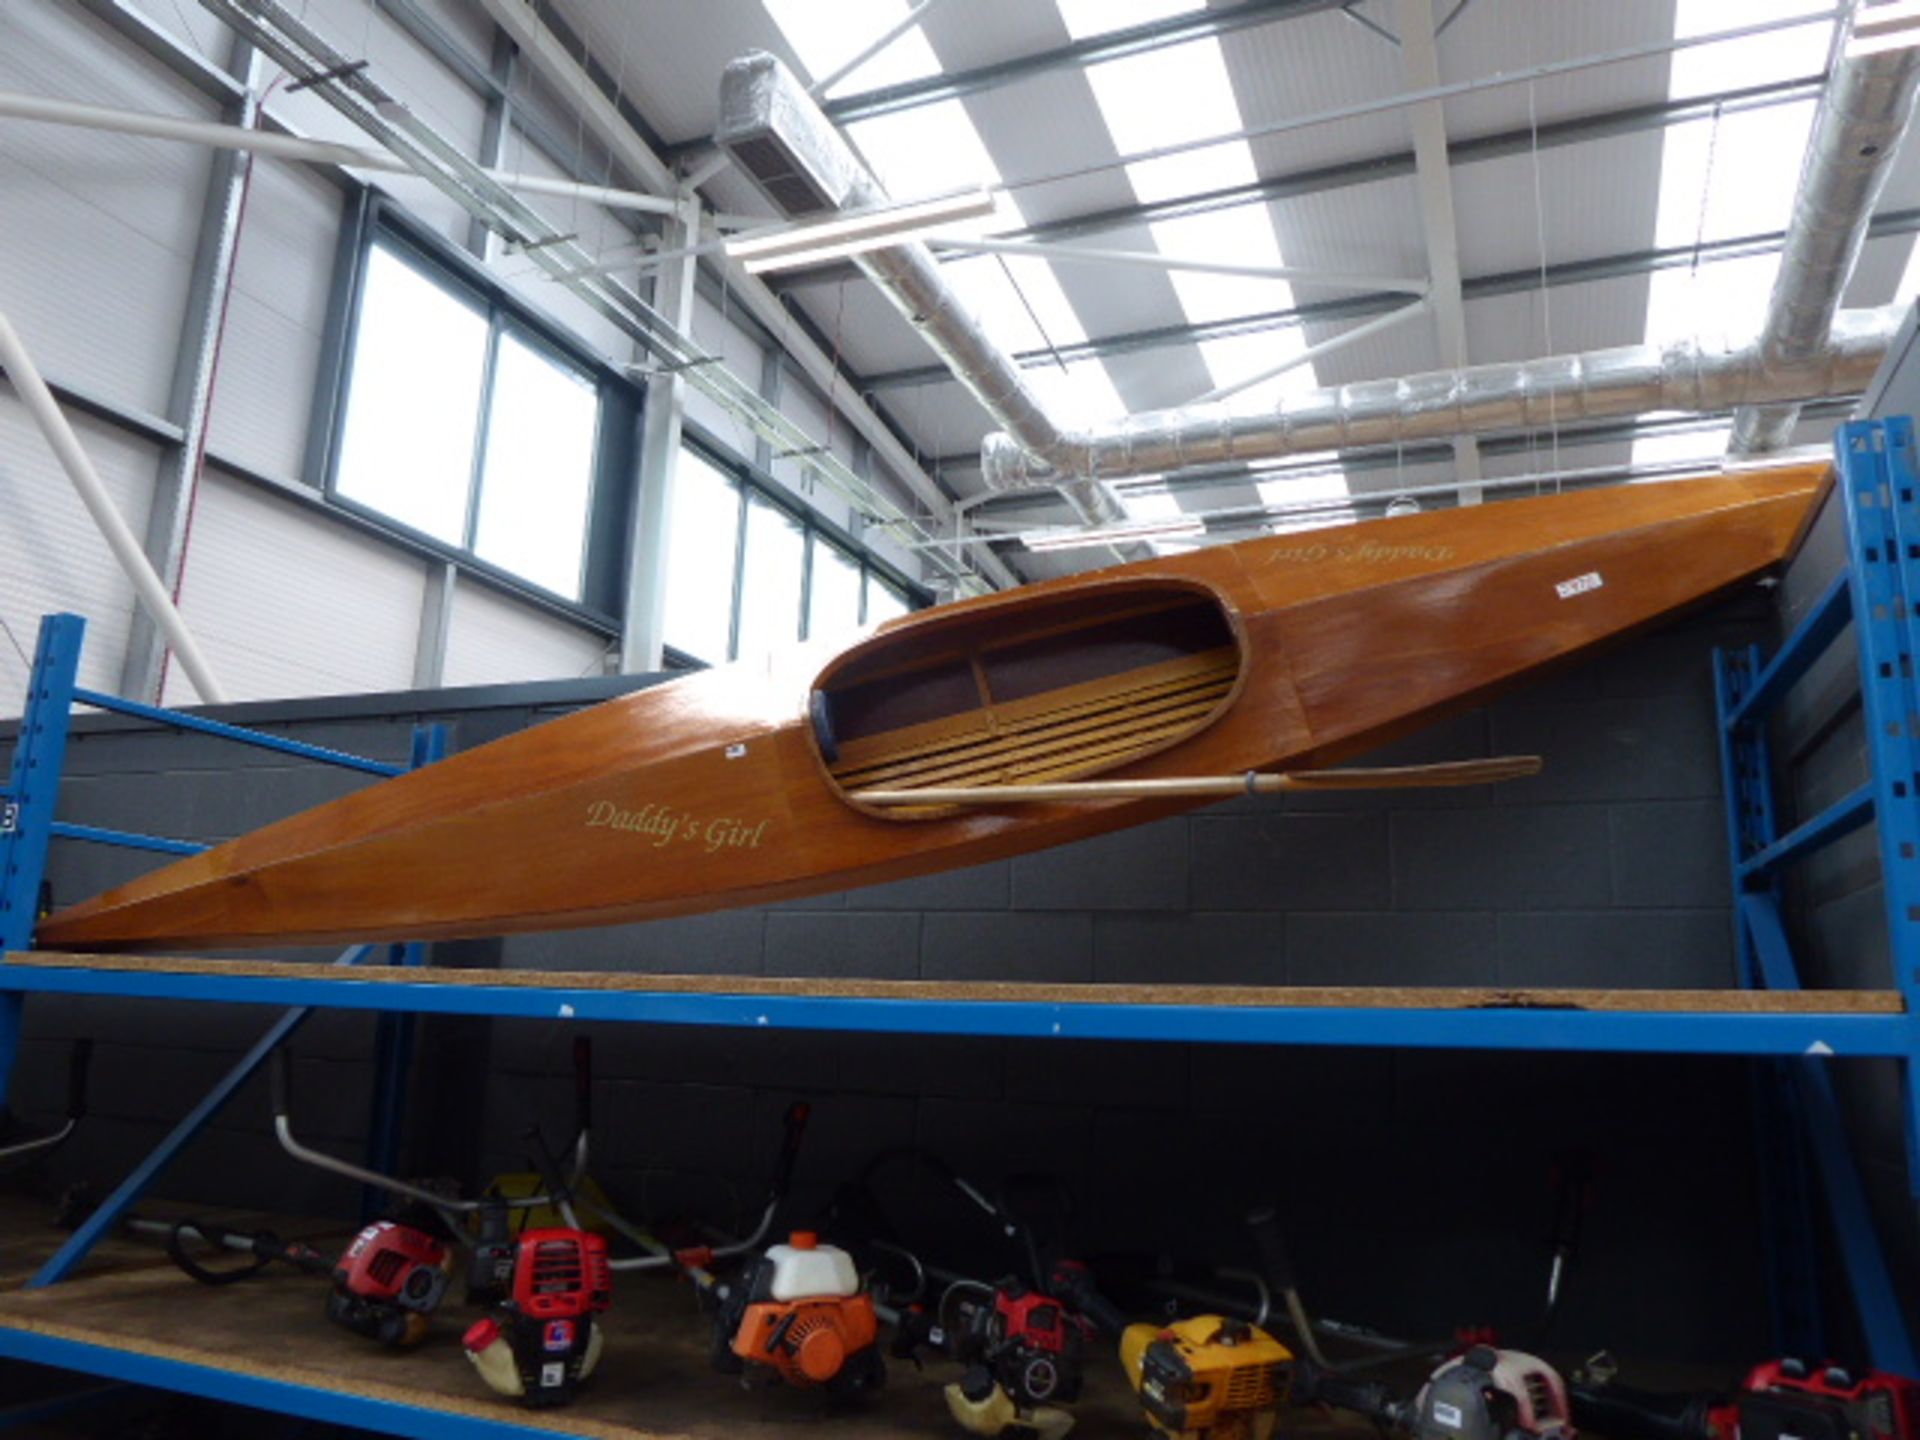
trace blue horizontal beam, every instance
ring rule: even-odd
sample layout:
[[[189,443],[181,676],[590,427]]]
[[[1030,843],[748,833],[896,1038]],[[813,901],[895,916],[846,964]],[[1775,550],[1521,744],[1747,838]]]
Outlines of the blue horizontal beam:
[[[1186,1042],[1701,1054],[1903,1056],[1911,1052],[1913,1024],[1905,1014],[1560,1009],[1533,1005],[1482,1008],[1196,1005],[1083,1002],[897,999],[716,994],[423,982],[400,979],[328,979],[0,964],[0,991],[113,995],[154,999],[587,1021],[635,1022],[751,1028]]]
[[[386,777],[403,774],[408,768],[188,714],[180,711],[147,705],[104,693],[76,688],[73,699],[78,703],[176,728],[214,736],[234,742]]]
[[[1843,569],[1756,679],[1748,692],[1726,717],[1727,727],[1738,726],[1770,710],[1831,644],[1851,620],[1852,610],[1849,573]]]
[[[497,1419],[412,1405],[347,1390],[337,1390],[79,1340],[0,1326],[0,1358],[38,1364],[238,1405],[417,1440],[553,1440],[555,1432],[509,1419]]]
[[[48,827],[52,836],[109,845],[181,855],[201,854],[210,847],[198,843],[92,826],[56,821]]]
[[[1739,873],[1743,882],[1766,877],[1800,857],[1860,828],[1873,819],[1875,806],[1874,783],[1868,782],[1740,864]]]

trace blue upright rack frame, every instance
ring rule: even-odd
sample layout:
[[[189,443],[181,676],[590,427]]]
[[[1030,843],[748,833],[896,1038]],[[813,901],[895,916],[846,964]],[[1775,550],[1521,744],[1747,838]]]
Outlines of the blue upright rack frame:
[[[88,707],[388,779],[445,756],[447,737],[443,725],[417,726],[408,767],[86,689],[77,682],[86,621],[75,614],[47,616],[41,627],[8,783],[0,793],[0,954],[30,947],[53,840],[66,839],[179,855],[197,854],[208,847],[196,842],[63,822],[55,815],[74,706]],[[307,1017],[307,1007],[293,1007],[276,1022],[247,1054],[83,1223],[30,1283],[44,1286],[68,1276],[102,1237],[110,1233],[180,1151],[205,1129],[233,1094]],[[411,1057],[411,1017],[383,1017],[376,1046],[377,1087],[368,1161],[377,1169],[391,1170],[396,1159],[401,1115],[401,1084]],[[24,991],[0,989],[0,1104],[5,1104],[20,1036]],[[391,964],[416,967],[425,958],[423,945],[385,946]],[[338,964],[355,965],[380,947],[356,946],[343,953]]]
[[[1794,991],[1803,986],[1785,915],[1784,873],[1791,864],[1871,822],[1877,825],[1894,984],[1905,998],[1906,1051],[1901,1057],[1909,1189],[1920,1199],[1920,1110],[1916,1110],[1915,1069],[1920,1059],[1920,772],[1920,493],[1910,418],[1845,423],[1835,435],[1837,486],[1846,524],[1848,564],[1769,661],[1757,646],[1716,654],[1716,693],[1731,855],[1738,969],[1742,985]],[[1920,1373],[1910,1330],[1848,1142],[1825,1048],[1779,1064],[1763,1081],[1760,1107],[1761,1151],[1770,1171],[1768,1214],[1777,1236],[1772,1279],[1776,1328],[1785,1344],[1816,1348],[1822,1343],[1802,1155],[1812,1155],[1865,1339],[1878,1366],[1906,1375]],[[1815,815],[1782,833],[1766,724],[1781,702],[1851,624],[1857,645],[1871,778]]]

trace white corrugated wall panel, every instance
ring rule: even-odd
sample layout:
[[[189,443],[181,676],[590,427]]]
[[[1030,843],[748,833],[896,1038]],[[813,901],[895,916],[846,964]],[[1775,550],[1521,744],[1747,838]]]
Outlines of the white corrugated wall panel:
[[[404,689],[411,683],[425,573],[420,559],[250,483],[212,470],[204,477],[195,509],[183,571],[182,610],[206,650],[214,671],[235,701]],[[166,688],[166,703],[191,702],[191,689],[172,665]]]
[[[154,27],[180,40],[209,63],[222,67],[230,54],[232,35],[229,27],[198,4],[172,0],[124,0],[128,7],[144,14]]]
[[[790,376],[781,393],[781,411],[799,424],[813,444],[824,445],[844,463],[851,463],[850,428],[845,418],[833,413],[812,386]],[[850,526],[853,512],[851,504],[837,491],[820,482],[807,462],[799,458],[774,458],[771,469],[774,477],[821,515],[845,529]]]
[[[490,267],[519,298],[586,343],[594,353],[618,365],[634,358],[635,346],[623,330],[546,274],[527,254],[494,254]],[[577,198],[521,192],[516,192],[523,203],[543,216],[597,262],[633,242],[633,231],[609,208]],[[514,130],[505,149],[502,169],[554,179],[571,178]],[[608,177],[603,173],[596,183],[604,183]]]
[[[484,128],[486,101],[369,0],[312,0],[300,9],[303,18],[318,33],[350,58],[368,60],[367,74],[466,156],[477,156]],[[425,180],[383,173],[369,176],[377,186],[398,198],[415,216],[454,243],[464,242],[468,216],[464,209]],[[303,133],[362,146],[371,144],[368,136],[312,89],[288,95],[283,89],[274,96],[269,109]]]
[[[452,686],[577,677],[600,673],[608,643],[602,636],[483,585],[462,581],[455,590],[443,683]]]
[[[306,166],[260,159],[254,165],[246,216],[240,235],[211,411],[210,446],[216,454],[277,477],[301,478],[311,410],[343,202],[338,186]]]
[[[693,309],[692,335],[704,354],[718,356],[722,364],[750,389],[759,390],[763,352],[757,343],[703,296],[696,296]],[[687,390],[686,417],[705,427],[739,455],[750,460],[755,456],[757,436],[749,425],[690,385]]]
[[[0,390],[0,513],[5,515],[6,554],[0,565],[0,616],[30,655],[40,615],[56,611],[79,613],[89,622],[80,671],[83,685],[116,691],[134,604],[132,588],[24,407],[8,391]],[[144,532],[158,457],[155,447],[120,430],[80,415],[69,415],[81,443],[125,519],[137,534]],[[0,714],[18,714],[25,691],[26,671],[11,645],[0,640]]]
[[[156,414],[165,409],[210,161],[201,147],[11,119],[0,123],[0,215],[5,219],[5,243],[0,246],[0,302],[47,375]],[[217,119],[211,103],[71,6],[20,0],[0,7],[0,88],[199,120]]]

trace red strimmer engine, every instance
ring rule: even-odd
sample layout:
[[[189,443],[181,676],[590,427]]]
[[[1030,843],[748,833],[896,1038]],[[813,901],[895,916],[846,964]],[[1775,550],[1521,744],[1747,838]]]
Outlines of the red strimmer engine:
[[[984,1398],[996,1383],[1019,1407],[1030,1408],[1046,1404],[1072,1404],[1079,1396],[1086,1350],[1095,1333],[1093,1323],[1054,1295],[1029,1289],[1012,1277],[997,1285],[989,1302],[965,1305],[953,1344],[957,1356],[971,1367],[960,1384],[970,1398]]]
[[[492,1315],[469,1328],[463,1342],[468,1357],[491,1389],[539,1408],[569,1403],[578,1385],[592,1374],[601,1353],[603,1336],[594,1316],[610,1307],[611,1276],[605,1239],[576,1229],[552,1228],[524,1232],[515,1255],[510,1298]]]
[[[1727,1406],[1716,1407],[1712,1413],[1713,1427],[1734,1440],[1920,1440],[1920,1382],[1878,1371],[1858,1376],[1835,1364],[1815,1368],[1796,1358],[1764,1362],[1749,1374],[1741,1391]]]
[[[333,1288],[326,1306],[329,1320],[396,1349],[411,1347],[426,1337],[430,1316],[445,1295],[450,1275],[450,1254],[446,1243],[420,1226],[385,1219],[368,1226],[355,1237],[333,1270]]]

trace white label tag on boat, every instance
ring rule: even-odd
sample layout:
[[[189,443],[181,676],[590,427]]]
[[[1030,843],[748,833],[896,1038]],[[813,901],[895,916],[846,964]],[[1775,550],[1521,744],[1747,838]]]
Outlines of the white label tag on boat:
[[[731,760],[745,757],[747,751],[747,745],[743,742],[735,742],[726,746],[724,752],[725,758]]]
[[[565,1375],[565,1363],[556,1361],[546,1363],[542,1366],[540,1383],[542,1388],[551,1388],[556,1387],[564,1383]]]
[[[1463,1416],[1459,1407],[1443,1402],[1436,1402],[1433,1411],[1434,1418],[1437,1423],[1449,1429],[1458,1430],[1462,1427]]]
[[[1555,588],[1559,598],[1564,600],[1601,588],[1605,582],[1599,572],[1590,572],[1556,584]]]

